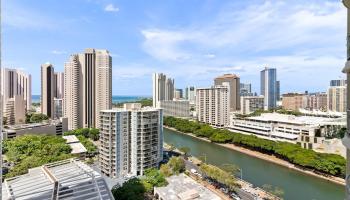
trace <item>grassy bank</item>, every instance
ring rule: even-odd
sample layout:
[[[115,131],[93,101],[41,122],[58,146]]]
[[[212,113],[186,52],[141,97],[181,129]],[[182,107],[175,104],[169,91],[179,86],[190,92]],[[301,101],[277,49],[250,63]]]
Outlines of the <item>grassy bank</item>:
[[[171,117],[167,117],[163,120],[165,125],[174,128],[179,131],[187,133],[191,133],[196,136],[206,138],[213,142],[220,143],[231,143],[236,145],[266,154],[272,155],[304,168],[310,169],[316,172],[340,177],[344,179],[345,173],[346,160],[339,155],[318,153],[312,150],[303,149],[298,145],[285,142],[277,142],[256,137],[252,135],[246,135],[238,133],[233,133],[227,130],[216,129],[204,124],[187,120]]]

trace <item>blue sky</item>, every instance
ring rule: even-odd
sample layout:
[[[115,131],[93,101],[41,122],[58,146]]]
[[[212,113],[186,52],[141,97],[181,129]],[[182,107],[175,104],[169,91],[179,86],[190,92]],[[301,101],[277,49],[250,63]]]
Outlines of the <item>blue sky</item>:
[[[346,11],[339,0],[218,0],[126,0],[122,1],[102,0],[47,0],[43,1],[29,0],[3,0],[3,66],[21,68],[33,75],[33,94],[40,94],[40,64],[47,62],[53,63],[56,71],[63,71],[63,66],[70,54],[80,52],[87,48],[101,48],[109,50],[113,58],[113,95],[151,95],[151,73],[156,72],[163,72],[175,78],[176,87],[183,88],[188,85],[194,85],[200,87],[210,86],[214,77],[224,73],[237,73],[241,78],[241,82],[251,82],[255,91],[259,88],[259,71],[266,66],[277,68],[282,92],[325,91],[331,79],[343,77],[341,70],[345,61],[346,41]]]

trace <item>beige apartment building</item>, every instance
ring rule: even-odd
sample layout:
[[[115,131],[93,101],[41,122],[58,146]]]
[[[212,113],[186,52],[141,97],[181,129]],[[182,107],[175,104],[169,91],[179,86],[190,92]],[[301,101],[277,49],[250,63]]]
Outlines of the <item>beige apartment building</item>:
[[[68,118],[69,122],[69,129],[74,129],[84,127],[90,128],[93,127],[99,127],[99,115],[101,110],[112,109],[112,58],[107,50],[101,50],[88,48],[83,53],[71,55],[69,59],[65,64],[64,79],[64,116]]]
[[[161,109],[151,108],[152,107],[141,108],[141,104],[125,104],[123,109],[113,110],[107,110],[101,111],[100,120],[100,143],[99,150],[100,154],[99,159],[102,174],[112,178],[119,178],[129,176],[138,176],[144,174],[144,170],[149,168],[158,167],[163,158],[163,115]]]
[[[260,95],[262,96],[242,96],[241,99],[241,113],[244,114],[250,114],[258,110],[263,110],[264,108],[264,96]]]
[[[293,93],[287,93],[289,94],[284,94],[282,100],[282,107],[287,110],[290,110],[299,111],[299,110],[304,108],[307,107],[307,97],[305,94]]]
[[[169,101],[167,100],[172,100],[174,99],[175,91],[175,86],[174,79],[168,78],[167,78],[165,74],[161,73],[155,73],[152,75],[153,87],[153,107],[159,107],[159,102],[164,100]]]
[[[14,97],[7,100],[5,105],[4,116],[6,120],[6,125],[22,124],[25,123],[26,106],[22,95],[15,95]]]
[[[230,98],[230,109],[231,111],[235,111],[240,110],[240,77],[234,74],[224,74],[224,75],[217,77],[214,80],[214,86],[223,85],[223,83],[228,83],[229,87],[228,86]]]
[[[327,93],[314,93],[312,94],[308,94],[307,97],[307,105],[306,109],[311,111],[314,110],[327,111]]]
[[[346,112],[346,94],[347,96],[346,86],[333,86],[335,87],[330,87],[328,90],[328,111],[339,112]]]
[[[32,82],[31,75],[17,69],[3,68],[1,70],[1,92],[3,95],[4,104],[9,99],[13,98],[16,95],[22,95],[26,105],[26,110],[29,110],[31,107],[31,86]]]
[[[54,119],[54,99],[55,93],[54,74],[54,69],[53,65],[49,63],[44,63],[46,64],[41,65],[41,112],[49,117],[49,118]]]
[[[196,109],[198,121],[209,124],[214,126],[223,127],[229,124],[230,100],[230,95],[229,91],[230,91],[228,83],[224,83],[223,85],[219,86],[214,86],[210,88],[198,88],[196,91]]]

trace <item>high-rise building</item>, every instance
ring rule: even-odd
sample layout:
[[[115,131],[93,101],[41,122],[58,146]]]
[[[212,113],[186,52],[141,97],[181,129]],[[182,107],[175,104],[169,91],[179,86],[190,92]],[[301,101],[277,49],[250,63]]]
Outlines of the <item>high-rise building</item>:
[[[177,99],[178,100],[183,98],[183,90],[181,89],[176,89],[175,92],[175,99]]]
[[[174,79],[168,78],[167,78],[165,74],[161,73],[154,73],[152,77],[153,85],[153,107],[159,107],[159,101],[166,100],[173,100],[174,98],[175,90]]]
[[[25,123],[25,102],[22,95],[14,95],[14,97],[7,100],[6,103],[4,112],[4,116],[6,119],[7,126],[8,125],[22,124]]]
[[[64,97],[64,72],[55,72],[54,75],[54,98],[59,99],[63,99]]]
[[[347,93],[346,88],[346,86],[336,86],[334,87],[330,87],[328,90],[328,98],[327,96],[328,102],[328,111],[339,112],[346,112],[346,102],[347,104],[346,97]]]
[[[298,110],[303,109],[307,107],[307,96],[306,94],[294,93],[287,93],[289,94],[284,94],[282,100],[282,107],[287,110],[300,111]]]
[[[185,92],[186,96],[185,99],[187,99],[190,103],[191,104],[195,104],[196,98],[196,88],[194,86],[191,86],[187,87]]]
[[[330,83],[330,87],[341,86],[346,86],[347,84],[347,80],[341,79],[337,80],[331,80]]]
[[[26,111],[30,110],[31,108],[32,101],[31,84],[32,80],[31,79],[31,75],[24,72],[20,70],[16,69],[2,68],[1,71],[1,92],[3,96],[3,104],[6,104],[7,99],[12,99],[15,95],[19,95],[22,96],[26,106],[25,107]]]
[[[280,81],[276,81],[276,101],[280,101],[281,100],[280,85]]]
[[[59,118],[63,117],[63,99],[60,99],[54,98],[54,119],[61,119]]]
[[[68,118],[69,122],[69,129],[72,129],[84,127],[88,128],[99,127],[99,115],[101,110],[111,109],[112,105],[112,59],[107,50],[100,50],[89,48],[82,53],[71,55],[69,59],[65,64],[64,81],[64,116]]]
[[[100,122],[100,144],[99,151],[100,153],[99,160],[102,173],[112,178],[117,178],[124,177],[128,175],[135,175],[133,176],[143,175],[145,170],[149,168],[158,167],[163,158],[163,115],[161,109],[153,108],[149,107],[145,108],[141,108],[141,104],[125,104],[123,109],[113,110],[107,110],[101,111]]]
[[[250,83],[246,84],[244,83],[240,83],[240,94],[241,98],[243,96],[253,96],[253,94],[251,89],[251,85]]]
[[[261,71],[261,95],[263,95],[265,99],[264,108],[266,110],[276,108],[277,100],[277,80],[276,82],[277,76],[276,69],[274,68],[268,68],[266,67],[265,69]]]
[[[165,99],[163,100],[173,100],[174,98],[175,92],[174,94],[175,90],[175,83],[174,79],[168,78],[166,79],[165,88]]]
[[[223,85],[219,85],[208,88],[198,88],[196,91],[196,109],[198,121],[209,124],[214,126],[223,127],[229,124],[230,99],[230,87],[229,83],[223,83]]]
[[[250,114],[258,110],[263,110],[264,108],[264,96],[242,96],[241,99],[241,113],[244,114]]]
[[[307,95],[307,105],[305,109],[310,110],[316,110],[327,111],[327,103],[328,105],[327,98],[327,93],[311,93]]]
[[[49,63],[44,63],[46,64],[41,65],[41,112],[49,117],[49,118],[54,119],[54,97],[55,93],[54,74],[54,69],[53,65]]]
[[[240,110],[240,79],[237,75],[233,74],[224,74],[224,75],[217,77],[214,80],[214,85],[223,85],[223,83],[228,83],[229,87],[230,103],[230,109],[231,111],[235,111]]]

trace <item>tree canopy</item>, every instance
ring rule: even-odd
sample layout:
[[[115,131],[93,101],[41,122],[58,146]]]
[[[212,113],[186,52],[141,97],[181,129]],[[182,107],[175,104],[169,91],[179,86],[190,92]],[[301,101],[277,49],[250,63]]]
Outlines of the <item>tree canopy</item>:
[[[65,143],[65,139],[58,136],[38,135],[23,135],[10,140],[5,140],[3,143],[3,150],[9,162],[15,163],[14,167],[10,169],[9,173],[6,174],[6,178],[21,175],[27,173],[28,169],[40,166],[44,164],[61,160],[67,159],[72,157],[71,153],[70,155],[71,150],[70,146]]]

